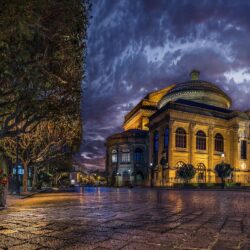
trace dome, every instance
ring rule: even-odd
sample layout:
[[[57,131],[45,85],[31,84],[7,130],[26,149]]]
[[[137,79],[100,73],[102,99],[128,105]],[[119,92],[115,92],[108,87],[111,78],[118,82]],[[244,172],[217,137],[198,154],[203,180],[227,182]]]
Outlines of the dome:
[[[230,108],[231,104],[231,101],[230,97],[214,84],[206,81],[199,80],[200,71],[194,70],[190,74],[192,79],[183,83],[177,84],[162,98],[158,104],[158,108],[165,106],[168,102],[173,101],[180,99],[195,101],[195,102],[207,104],[223,108]]]

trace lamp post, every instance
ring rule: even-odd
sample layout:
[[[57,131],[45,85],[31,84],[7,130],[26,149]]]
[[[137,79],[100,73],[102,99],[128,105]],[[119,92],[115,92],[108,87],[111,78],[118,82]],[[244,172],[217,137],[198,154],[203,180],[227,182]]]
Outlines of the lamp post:
[[[16,168],[16,174],[15,172],[16,176],[15,175],[16,179],[16,181],[15,190],[16,188],[15,193],[18,195],[20,195],[20,184],[19,180],[18,167],[19,158],[18,157],[18,147],[19,139],[17,134],[16,139],[16,165],[15,170]]]
[[[224,163],[225,155],[224,151],[222,154],[221,152],[222,163]]]
[[[152,161],[150,164],[150,168],[149,166],[151,173],[151,181],[150,179],[151,183],[150,184],[152,188],[154,185],[154,169]]]

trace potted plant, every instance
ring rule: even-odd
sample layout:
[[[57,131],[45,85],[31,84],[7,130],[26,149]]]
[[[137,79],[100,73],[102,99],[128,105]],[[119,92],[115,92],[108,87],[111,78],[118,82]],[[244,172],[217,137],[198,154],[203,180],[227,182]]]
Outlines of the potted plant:
[[[4,175],[3,169],[0,169],[0,207],[5,207],[6,205],[6,187],[8,180],[7,182],[7,177],[5,173]]]

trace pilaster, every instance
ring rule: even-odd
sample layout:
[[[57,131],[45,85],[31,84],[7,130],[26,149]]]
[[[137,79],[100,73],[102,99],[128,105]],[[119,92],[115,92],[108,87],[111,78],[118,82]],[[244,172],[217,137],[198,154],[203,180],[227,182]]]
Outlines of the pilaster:
[[[168,159],[169,166],[171,169],[174,165],[173,160],[173,151],[175,147],[175,136],[174,125],[174,121],[170,120],[169,123],[169,142]]]
[[[195,147],[195,138],[194,131],[195,125],[194,123],[190,123],[189,126],[189,140],[187,145],[189,148],[188,147],[189,155],[189,163],[192,164],[193,164],[193,158]]]
[[[208,167],[207,171],[208,175],[207,173],[208,177],[207,175],[208,182],[209,182],[213,181],[211,179],[211,173],[212,175],[211,171],[213,170],[213,152],[214,146],[213,133],[214,129],[211,125],[208,130],[208,143],[207,141],[208,149],[208,164],[207,168]]]

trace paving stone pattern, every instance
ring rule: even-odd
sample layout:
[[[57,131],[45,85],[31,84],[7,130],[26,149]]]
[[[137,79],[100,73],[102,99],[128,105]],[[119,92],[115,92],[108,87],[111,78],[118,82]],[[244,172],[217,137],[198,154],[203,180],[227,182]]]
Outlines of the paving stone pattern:
[[[210,249],[215,250],[238,249],[250,250],[250,193],[238,191],[233,192],[227,191],[189,191],[145,189],[86,188],[73,192],[40,194],[18,202],[7,210],[0,211],[0,249],[22,250],[37,249],[72,249],[95,250],[116,249],[129,250],[134,249],[138,250],[183,249]]]

